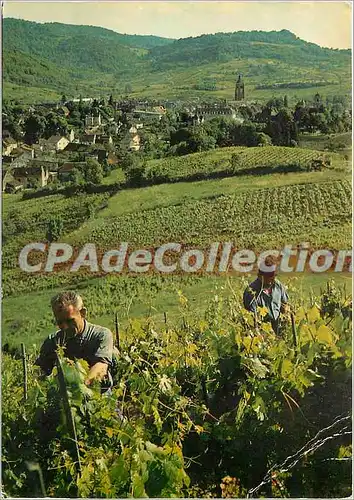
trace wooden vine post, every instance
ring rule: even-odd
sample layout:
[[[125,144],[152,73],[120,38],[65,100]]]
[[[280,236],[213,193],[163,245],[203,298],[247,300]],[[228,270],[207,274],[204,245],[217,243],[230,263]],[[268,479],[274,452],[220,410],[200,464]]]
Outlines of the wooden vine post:
[[[26,352],[24,343],[21,343],[21,350],[23,370],[23,383],[24,395],[24,399],[26,402],[28,398],[27,381],[28,377],[27,376],[27,367]]]

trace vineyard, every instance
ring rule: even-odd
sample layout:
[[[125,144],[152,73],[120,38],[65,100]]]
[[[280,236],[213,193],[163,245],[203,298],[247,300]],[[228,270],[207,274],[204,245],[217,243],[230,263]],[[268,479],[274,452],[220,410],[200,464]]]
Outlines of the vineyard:
[[[327,290],[319,297],[304,298],[296,289],[291,291],[292,306],[295,312],[294,327],[285,317],[280,338],[276,338],[266,323],[256,329],[251,314],[244,311],[241,304],[242,287],[234,287],[232,296],[226,300],[218,293],[212,297],[204,317],[196,319],[193,306],[183,294],[179,294],[179,318],[171,321],[168,314],[162,327],[155,325],[149,317],[141,321],[132,318],[128,327],[120,331],[120,360],[119,375],[111,396],[101,395],[97,387],[87,388],[83,382],[88,366],[83,362],[70,363],[59,353],[60,364],[46,380],[40,380],[33,364],[35,353],[31,348],[25,356],[2,354],[2,394],[6,402],[2,415],[2,450],[3,494],[10,497],[23,496],[120,498],[135,497],[347,497],[351,492],[351,300],[342,290],[328,283]],[[102,303],[114,309],[120,299],[114,291],[109,296],[107,283],[106,294],[99,296]],[[93,290],[87,306],[96,304]],[[28,371],[24,380],[23,360]]]
[[[48,234],[50,227],[50,220],[54,222],[60,220],[60,229],[58,226],[58,233],[54,239],[58,239],[64,232],[67,233],[79,227],[87,220],[94,217],[97,212],[105,206],[108,195],[104,194],[95,194],[91,195],[81,195],[74,197],[67,198],[61,195],[56,195],[45,197],[40,199],[24,200],[9,198],[5,199],[3,205],[3,216],[2,235],[3,251],[2,262],[5,267],[9,268],[17,266],[18,253],[23,246],[30,242],[37,241],[44,241],[50,239]]]
[[[181,157],[150,161],[144,177],[151,182],[171,182],[185,180],[197,180],[216,177],[230,176],[242,173],[252,172],[256,173],[278,171],[288,172],[297,171],[307,171],[313,160],[324,158],[324,155],[317,151],[307,149],[271,146],[263,147],[237,147],[223,148],[210,152],[196,153]],[[327,159],[339,160],[341,156],[331,152]],[[237,156],[238,164],[234,165],[232,161],[233,154]]]
[[[265,248],[275,244],[279,246],[285,242],[297,244],[302,241],[309,241],[314,245],[325,244],[339,248],[349,244],[349,235],[338,231],[339,227],[349,225],[351,220],[351,186],[349,181],[338,181],[325,183],[298,185],[256,190],[231,196],[221,196],[192,203],[186,203],[123,215],[115,218],[111,221],[107,218],[101,226],[85,236],[87,241],[110,247],[123,241],[141,245],[156,245],[171,241],[176,241],[191,244],[204,244],[211,241],[235,241],[240,247]]]

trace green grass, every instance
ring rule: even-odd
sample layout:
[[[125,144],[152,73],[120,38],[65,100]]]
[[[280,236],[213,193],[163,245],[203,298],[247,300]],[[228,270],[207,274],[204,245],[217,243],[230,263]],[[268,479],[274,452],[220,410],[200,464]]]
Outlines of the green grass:
[[[118,182],[123,182],[125,181],[125,177],[124,173],[121,168],[117,168],[110,172],[110,174],[108,176],[103,178],[103,184],[106,185],[112,184]]]
[[[245,282],[239,277],[228,278],[215,276],[202,278],[196,281],[183,279],[172,282],[173,286],[165,287],[153,296],[149,295],[149,280],[146,281],[146,293],[141,290],[137,297],[131,294],[131,302],[129,297],[116,296],[107,298],[107,305],[97,309],[95,300],[92,296],[92,290],[101,284],[102,280],[98,278],[83,282],[79,289],[84,299],[89,297],[88,306],[88,320],[109,328],[114,332],[114,313],[118,311],[122,337],[126,334],[124,330],[133,318],[149,318],[158,325],[162,325],[164,321],[164,312],[167,312],[167,320],[172,322],[181,321],[183,314],[192,315],[194,319],[203,317],[205,311],[215,294],[221,295],[226,298],[233,295],[232,289],[237,291],[239,298]],[[4,298],[3,303],[2,326],[2,344],[8,343],[12,346],[19,346],[23,341],[29,349],[35,344],[39,347],[40,343],[52,332],[56,329],[54,324],[50,307],[50,298],[56,293],[67,287],[60,287],[49,290],[23,294],[18,297]],[[345,286],[348,294],[351,290],[352,278],[349,273],[326,273],[324,274],[306,274],[280,275],[279,279],[285,284],[295,287],[303,293],[306,302],[310,301],[312,296],[318,296],[329,279],[333,279],[337,286]],[[183,313],[178,301],[177,288],[188,298],[189,312]],[[254,276],[247,276],[246,281],[254,280]],[[99,296],[100,303],[104,302],[106,297]],[[110,281],[119,280],[119,278],[114,278]]]

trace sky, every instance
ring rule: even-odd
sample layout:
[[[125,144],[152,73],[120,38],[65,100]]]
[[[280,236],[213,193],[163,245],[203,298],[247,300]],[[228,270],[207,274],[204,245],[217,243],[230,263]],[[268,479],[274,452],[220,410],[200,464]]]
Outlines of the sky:
[[[4,0],[3,17],[12,17],[41,22],[56,22],[99,26],[111,29],[120,33],[137,34],[150,34],[173,38],[183,38],[207,33],[226,32],[244,30],[275,30],[288,29],[303,39],[325,47],[340,48],[352,48],[352,2],[338,1],[326,2],[317,0],[313,1],[270,2],[262,0],[257,2],[217,1],[131,1],[92,1],[78,2],[74,1],[58,2],[45,1],[40,2]]]

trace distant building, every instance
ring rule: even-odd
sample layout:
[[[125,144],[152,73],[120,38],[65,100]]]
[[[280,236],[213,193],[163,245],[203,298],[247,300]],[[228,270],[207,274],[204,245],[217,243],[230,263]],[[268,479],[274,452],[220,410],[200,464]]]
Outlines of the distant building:
[[[134,119],[141,119],[143,123],[152,122],[157,120],[161,120],[164,115],[166,114],[166,109],[162,106],[157,106],[150,109],[152,110],[135,109],[132,113]]]
[[[204,123],[204,121],[214,118],[217,116],[222,117],[234,119],[239,118],[234,108],[226,104],[221,103],[219,104],[208,104],[195,107],[194,110],[189,112],[190,120],[194,125],[198,125]]]
[[[107,134],[101,134],[97,136],[96,140],[96,144],[108,145],[112,145],[113,144],[113,140],[111,135]]]
[[[242,77],[242,75],[239,75],[235,86],[235,101],[239,101],[244,99],[245,98],[245,94],[244,83]]]
[[[17,168],[12,171],[12,176],[17,182],[25,187],[34,187],[37,185],[43,187],[47,185],[50,175],[48,167],[42,166],[34,166],[30,167],[23,167]]]
[[[70,142],[66,137],[58,135],[53,135],[55,136],[52,136],[48,139],[40,139],[39,141],[39,145],[42,146],[42,150],[46,152],[55,152],[64,150],[69,143]]]
[[[60,106],[58,106],[57,111],[58,114],[63,116],[68,117],[70,113],[70,110],[64,105]]]
[[[98,116],[90,115],[86,115],[85,118],[85,127],[92,127],[99,126],[102,124],[101,115],[99,112]]]
[[[21,148],[17,148],[13,150],[11,155],[9,156],[5,156],[3,159],[4,162],[6,159],[6,163],[11,165],[11,168],[16,168],[25,167],[28,163],[29,161],[34,159],[34,150],[32,149],[27,150],[22,147]]]
[[[96,143],[96,134],[93,133],[87,134],[88,133],[81,135],[79,139],[81,144],[92,145]]]
[[[80,103],[80,101],[83,103],[92,103],[94,99],[92,98],[76,98],[72,99],[72,102],[75,103]]]
[[[2,192],[9,193],[16,193],[22,190],[24,186],[21,183],[14,179],[14,178],[11,171],[2,169]]]

